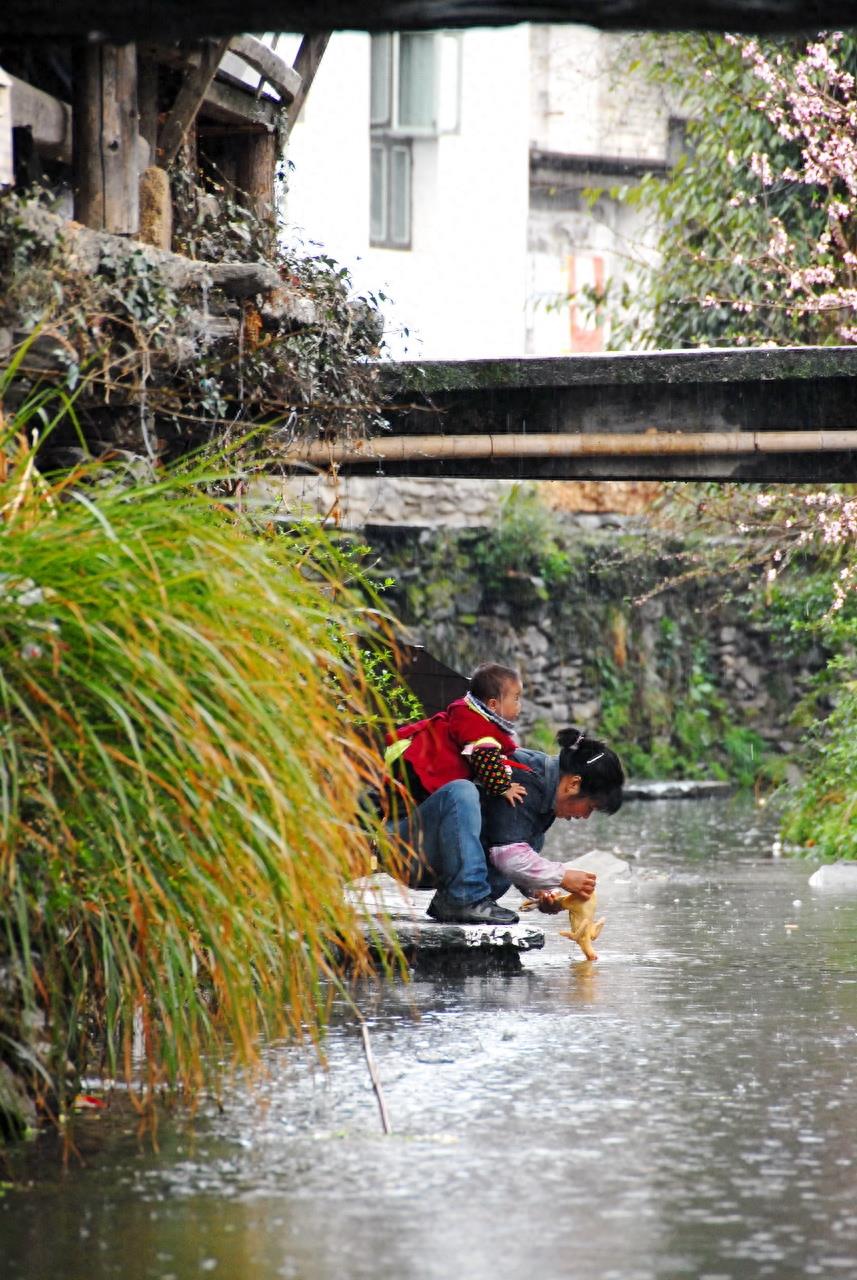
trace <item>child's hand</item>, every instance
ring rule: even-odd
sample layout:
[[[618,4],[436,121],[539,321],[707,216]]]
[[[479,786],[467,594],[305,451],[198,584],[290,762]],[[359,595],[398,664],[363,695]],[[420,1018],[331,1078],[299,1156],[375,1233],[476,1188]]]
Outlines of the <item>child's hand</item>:
[[[559,892],[555,890],[539,890],[533,895],[539,911],[546,914],[557,914],[563,910],[562,906],[556,895]]]
[[[513,807],[517,803],[522,803],[527,793],[526,788],[521,784],[514,781],[502,794]]]

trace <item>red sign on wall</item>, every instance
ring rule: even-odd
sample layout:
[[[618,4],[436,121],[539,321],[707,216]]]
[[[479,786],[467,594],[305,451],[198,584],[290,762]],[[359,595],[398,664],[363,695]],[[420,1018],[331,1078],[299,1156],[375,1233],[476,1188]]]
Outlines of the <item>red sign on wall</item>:
[[[587,287],[600,293],[603,289],[605,276],[604,259],[601,255],[580,253],[566,255],[567,288],[569,300],[570,349],[574,352],[598,352],[603,350],[604,342],[603,326],[597,324],[588,304],[584,304],[581,291]]]

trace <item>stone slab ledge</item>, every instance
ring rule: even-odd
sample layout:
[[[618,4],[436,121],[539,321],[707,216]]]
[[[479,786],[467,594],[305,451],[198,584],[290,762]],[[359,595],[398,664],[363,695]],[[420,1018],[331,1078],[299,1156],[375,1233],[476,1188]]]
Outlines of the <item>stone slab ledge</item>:
[[[346,890],[346,898],[357,910],[362,919],[363,932],[374,950],[391,951],[398,947],[409,957],[437,956],[441,953],[454,953],[460,959],[477,954],[513,954],[541,949],[546,941],[543,930],[533,925],[494,926],[435,922],[425,913],[433,895],[432,891],[413,890],[402,885],[386,874],[380,873],[350,882]]]
[[[651,800],[720,797],[734,793],[736,789],[735,784],[727,781],[707,780],[673,780],[669,781],[649,781],[628,783],[623,789],[624,800]]]

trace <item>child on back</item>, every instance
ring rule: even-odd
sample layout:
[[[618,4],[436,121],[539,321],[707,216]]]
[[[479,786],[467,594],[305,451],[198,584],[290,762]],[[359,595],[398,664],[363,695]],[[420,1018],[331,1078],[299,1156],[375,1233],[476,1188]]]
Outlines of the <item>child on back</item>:
[[[513,733],[514,722],[521,712],[522,683],[518,671],[492,662],[478,666],[471,678],[469,692],[433,717],[398,728],[385,756],[389,764],[401,759],[405,766],[409,790],[415,801],[420,803],[444,785],[458,779],[470,779],[479,785],[487,795],[504,796],[512,806],[525,796],[525,788],[513,780],[514,769],[526,768],[510,758],[518,745]]]

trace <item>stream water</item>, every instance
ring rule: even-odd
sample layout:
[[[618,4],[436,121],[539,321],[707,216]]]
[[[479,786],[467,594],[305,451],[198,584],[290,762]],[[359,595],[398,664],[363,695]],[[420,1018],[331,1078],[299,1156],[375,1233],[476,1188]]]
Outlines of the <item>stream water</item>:
[[[548,935],[545,950],[525,955],[520,973],[364,986],[360,995],[394,1133],[383,1137],[358,1030],[338,1013],[329,1037],[327,1072],[290,1047],[269,1046],[268,1075],[257,1094],[235,1084],[218,1107],[205,1103],[193,1124],[162,1120],[157,1149],[137,1137],[123,1109],[84,1117],[74,1128],[82,1160],[63,1171],[48,1143],[13,1166],[0,1206],[0,1275],[5,1280],[188,1280],[207,1274],[232,1280],[474,1279],[531,1275],[544,1280],[751,1280],[857,1276],[857,900],[816,893],[807,886],[811,865],[771,858],[772,821],[745,800],[629,803],[618,816],[563,826],[547,849],[555,856],[573,856],[595,845],[634,861],[634,884],[601,890],[600,903],[607,917],[597,964],[588,965],[559,933],[565,917],[539,917]]]

